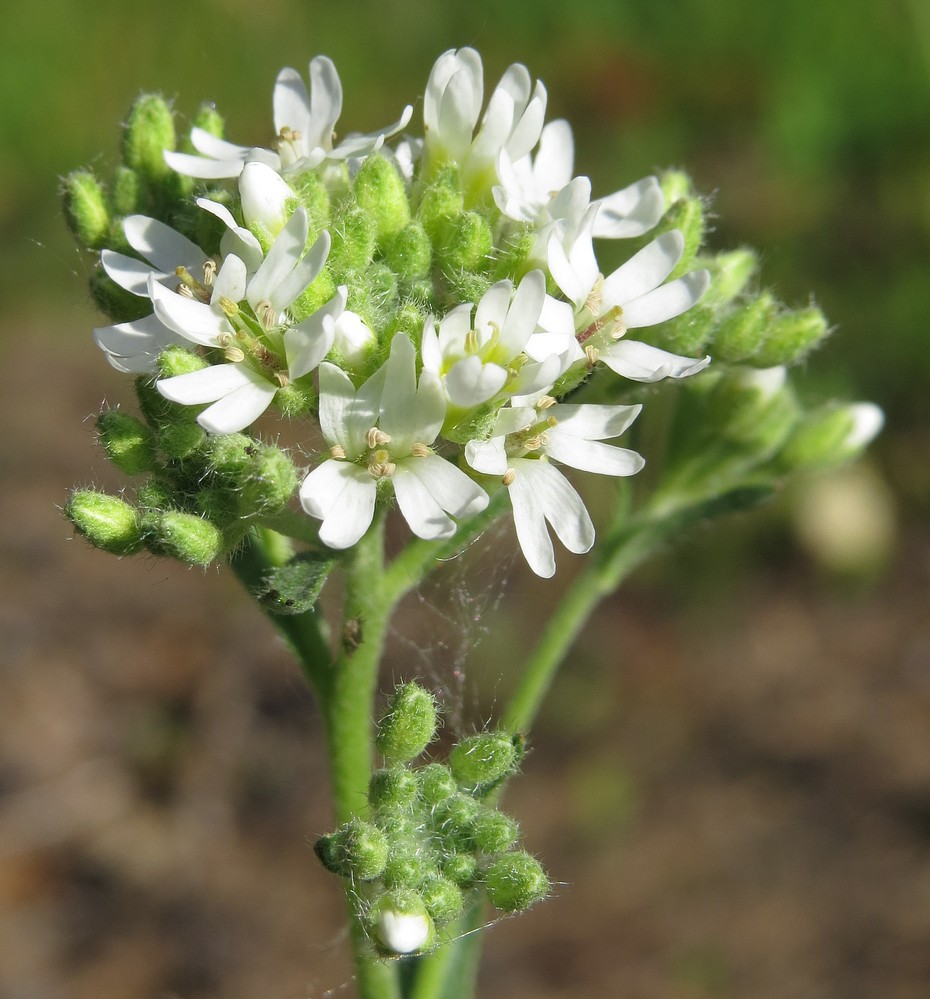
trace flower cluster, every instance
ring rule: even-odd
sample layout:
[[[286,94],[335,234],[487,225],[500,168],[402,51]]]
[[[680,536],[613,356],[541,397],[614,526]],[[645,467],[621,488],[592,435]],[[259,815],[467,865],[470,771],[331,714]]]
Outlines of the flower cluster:
[[[483,894],[500,913],[522,911],[549,894],[550,882],[538,860],[516,846],[519,836],[518,824],[486,799],[514,773],[524,752],[521,739],[505,733],[487,732],[465,738],[452,747],[448,762],[411,765],[436,737],[437,711],[432,695],[414,682],[397,687],[386,715],[379,722],[377,744],[386,766],[373,772],[368,791],[368,818],[355,817],[316,842],[315,850],[325,868],[349,881],[353,900],[377,950],[386,957],[428,951],[437,946],[442,930]]]
[[[302,509],[319,523],[318,540],[333,550],[350,548],[366,534],[380,505],[395,504],[416,537],[445,540],[503,489],[508,494],[520,546],[532,570],[545,577],[556,571],[550,528],[569,551],[582,554],[594,545],[594,529],[583,500],[560,468],[618,477],[634,475],[644,464],[639,454],[614,443],[639,415],[639,403],[616,404],[619,390],[600,394],[608,402],[567,401],[598,370],[622,384],[687,378],[707,366],[708,329],[752,272],[746,254],[714,259],[697,257],[703,226],[700,199],[682,195],[681,175],[648,178],[596,199],[586,176],[573,176],[574,145],[567,121],[545,122],[547,91],[521,64],[509,67],[485,103],[481,57],[467,47],[444,53],[431,70],[422,104],[422,136],[409,135],[410,105],[387,127],[334,139],[343,94],[334,63],[320,55],[309,63],[309,86],[294,69],[281,70],[273,91],[274,140],[269,149],[229,143],[216,111],[204,109],[184,151],[177,151],[170,108],[150,96],[141,101],[127,131],[125,161],[109,201],[91,177],[73,175],[66,190],[67,217],[84,244],[101,251],[94,293],[115,322],[95,330],[96,342],[114,368],[143,377],[174,412],[190,410],[183,432],[193,443],[184,457],[212,445],[197,440],[190,424],[209,438],[248,432],[268,409],[316,421],[323,453],[298,486]],[[757,368],[794,358],[827,333],[819,312],[790,315],[760,349],[760,334],[746,348],[743,312],[730,310],[719,348],[732,360],[758,353]],[[627,262],[605,275],[597,261],[597,243],[620,238],[633,243]]]

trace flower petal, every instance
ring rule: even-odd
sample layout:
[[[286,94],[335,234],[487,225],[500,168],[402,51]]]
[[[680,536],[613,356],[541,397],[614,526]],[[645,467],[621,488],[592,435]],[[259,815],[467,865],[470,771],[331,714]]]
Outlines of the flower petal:
[[[710,283],[709,271],[702,270],[689,273],[650,292],[630,302],[623,309],[623,319],[628,329],[632,329],[655,325],[682,314],[694,305],[703,295]]]
[[[189,239],[158,220],[140,215],[130,215],[123,220],[123,230],[130,245],[157,269],[167,273],[173,273],[178,266],[183,266],[196,275],[200,273],[207,258],[203,251]]]
[[[435,540],[451,537],[455,530],[455,524],[432,495],[424,482],[412,471],[407,467],[408,462],[398,463],[392,478],[392,483],[399,508],[414,534],[426,540]]]
[[[635,451],[617,447],[595,440],[588,440],[575,437],[568,433],[559,433],[560,428],[554,428],[549,433],[549,442],[545,449],[546,453],[562,463],[581,470],[605,475],[626,476],[635,474],[641,470],[645,463],[643,458]]]
[[[565,432],[573,437],[588,440],[603,440],[618,436],[625,432],[642,411],[642,405],[560,404],[546,413],[557,420],[557,429],[560,433]]]
[[[494,363],[483,364],[479,355],[470,355],[452,365],[444,381],[445,390],[451,402],[462,408],[472,408],[493,398],[506,384],[508,376],[507,370]]]
[[[605,313],[611,308],[617,305],[623,306],[659,286],[672,271],[681,257],[684,247],[684,239],[680,231],[674,230],[660,235],[613,272],[603,283],[601,313]]]
[[[697,359],[680,356],[640,342],[623,339],[610,346],[607,350],[600,352],[599,359],[617,374],[632,380],[644,382],[654,382],[668,377],[675,378],[687,377],[700,371],[711,361],[709,357]]]
[[[262,301],[269,301],[276,312],[282,310],[276,303],[276,296],[279,287],[293,270],[305,247],[309,228],[306,210],[301,206],[292,215],[271,246],[263,262],[249,283],[247,291],[247,299],[254,310]]]
[[[599,209],[593,232],[594,238],[629,238],[641,235],[657,224],[665,210],[665,199],[656,177],[647,177],[598,201]]]
[[[210,406],[199,415],[197,421],[208,432],[219,435],[239,432],[253,423],[268,408],[276,393],[277,387],[272,383],[256,375],[256,380],[245,385]]]
[[[403,468],[416,475],[443,509],[455,517],[471,516],[485,509],[489,501],[487,493],[466,473],[451,462],[435,454],[430,454],[422,457],[417,456],[408,458],[402,462]]]
[[[355,544],[366,532],[372,521],[377,489],[375,481],[366,470],[350,462],[328,459],[307,475],[298,492],[302,507],[308,514],[323,520],[319,535],[321,541],[332,548],[343,549]]]
[[[208,346],[215,346],[217,337],[221,334],[230,332],[230,328],[224,315],[215,311],[207,304],[189,299],[166,289],[155,280],[154,276],[149,277],[148,292],[153,304],[155,313],[162,323],[189,341]]]

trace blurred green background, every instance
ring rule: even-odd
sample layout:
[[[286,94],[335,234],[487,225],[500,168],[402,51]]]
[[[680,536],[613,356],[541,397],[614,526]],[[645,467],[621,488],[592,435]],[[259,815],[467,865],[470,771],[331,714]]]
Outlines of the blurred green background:
[[[603,195],[663,166],[685,167],[714,202],[713,250],[749,245],[762,251],[762,281],[794,306],[815,297],[837,329],[801,375],[808,391],[877,401],[888,415],[886,429],[860,469],[797,489],[771,510],[702,532],[639,576],[593,623],[554,694],[514,800],[532,845],[566,884],[554,901],[492,933],[483,996],[923,998],[930,975],[930,629],[930,537],[930,7],[919,0],[760,0],[753,4],[704,0],[470,3],[169,0],[157,6],[51,1],[5,10],[0,50],[0,260],[3,407],[2,588],[6,656],[0,679],[0,858],[0,996],[321,996],[345,983],[338,898],[305,846],[327,823],[316,715],[286,659],[225,577],[112,559],[64,542],[68,530],[54,508],[74,481],[118,485],[94,450],[87,415],[131,395],[92,347],[85,263],[74,250],[57,201],[58,178],[80,165],[107,170],[117,157],[120,120],[138,91],[161,91],[189,116],[203,99],[216,101],[234,141],[266,144],[271,137],[271,90],[277,70],[325,52],[336,61],[345,87],[344,129],[375,128],[421,96],[434,58],[447,47],[473,45],[483,54],[488,90],[511,61],[522,61],[549,87],[549,117],[569,117],[577,140],[576,169]],[[456,607],[412,610],[398,627],[427,633],[414,653],[399,641],[391,674],[435,671],[466,727],[490,716],[506,658],[559,595],[516,569],[503,600],[500,573],[481,563],[453,587]],[[449,615],[482,641],[468,659],[429,631]]]

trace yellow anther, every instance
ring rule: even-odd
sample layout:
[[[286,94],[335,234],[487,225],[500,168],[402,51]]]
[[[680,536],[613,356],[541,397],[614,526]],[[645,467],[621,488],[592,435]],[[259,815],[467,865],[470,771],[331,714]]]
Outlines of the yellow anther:
[[[558,424],[558,419],[553,416],[549,416],[546,421],[546,425],[550,428],[555,428]]]
[[[542,411],[556,405],[557,401],[554,397],[547,395],[542,395],[535,405],[535,409]]]
[[[509,487],[515,481],[516,477],[516,472],[514,468],[509,468],[501,479],[503,485]]]
[[[224,355],[227,361],[234,363],[239,363],[245,359],[245,352],[238,346],[230,344],[230,345],[226,347]]]
[[[585,346],[585,353],[588,365],[592,367],[596,365],[599,359],[599,352],[597,348],[593,346]]]
[[[217,263],[212,259],[207,259],[203,265],[203,284],[208,287],[212,286],[217,272]]]
[[[465,351],[470,354],[474,354],[478,352],[480,348],[477,331],[471,328],[467,333],[465,339]]]
[[[278,370],[274,374],[274,378],[282,388],[290,384],[290,379],[287,372]]]
[[[416,442],[412,444],[410,452],[412,456],[423,457],[429,456],[431,452],[430,448],[426,445],[420,442]]]
[[[269,329],[277,324],[278,316],[270,301],[266,300],[262,300],[255,306],[256,315],[264,329]]]
[[[184,284],[180,284],[177,289],[177,293],[182,296],[190,299],[194,299],[194,293],[191,288]]]
[[[346,457],[346,450],[340,445],[337,444],[330,447],[329,451],[330,457],[336,460],[344,460]]]

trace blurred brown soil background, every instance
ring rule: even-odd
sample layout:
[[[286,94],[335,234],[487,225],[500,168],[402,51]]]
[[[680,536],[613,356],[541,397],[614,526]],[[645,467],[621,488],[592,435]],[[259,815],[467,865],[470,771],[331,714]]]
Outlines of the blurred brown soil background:
[[[558,885],[551,900],[487,930],[481,999],[626,996],[630,999],[925,999],[930,993],[930,548],[925,531],[914,529],[883,576],[866,585],[832,587],[777,530],[750,571],[735,554],[732,580],[702,594],[699,561],[712,559],[726,576],[729,548],[757,523],[748,518],[728,522],[636,578],[596,614],[555,688],[507,802]],[[148,558],[113,560],[73,538],[56,505],[74,482],[118,486],[93,440],[92,416],[102,402],[129,402],[129,387],[84,343],[25,328],[12,349],[8,371],[42,371],[41,393],[25,378],[5,383],[7,412],[36,415],[2,437],[2,697],[0,701],[0,998],[10,999],[319,999],[352,995],[339,885],[319,868],[310,845],[330,824],[319,717],[287,652],[227,571],[192,571]],[[476,600],[479,642],[465,661],[441,636],[443,611],[434,592],[405,606],[383,682],[417,674],[448,688],[451,723],[468,728],[491,718],[513,651],[544,618],[559,589],[539,585],[514,562],[500,602],[501,577],[480,554],[451,582]],[[494,538],[491,560],[509,559],[515,544],[505,531]]]

